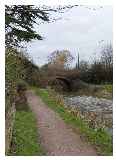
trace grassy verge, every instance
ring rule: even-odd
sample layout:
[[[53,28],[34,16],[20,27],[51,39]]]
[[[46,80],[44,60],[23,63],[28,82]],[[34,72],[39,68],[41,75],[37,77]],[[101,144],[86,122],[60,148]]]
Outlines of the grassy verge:
[[[65,92],[62,94],[69,96],[83,96],[83,95],[87,96],[91,96],[99,98],[103,98],[107,99],[112,100],[113,96],[112,92],[113,94],[113,85],[109,84],[107,85],[97,85],[99,88],[97,90],[87,89],[83,88],[79,90],[76,92],[71,92],[67,93],[69,92]]]
[[[48,91],[44,89],[38,89],[34,88],[35,91],[37,95],[39,95],[47,105],[55,111],[59,113],[59,114],[66,123],[70,124],[74,127],[79,129],[83,136],[87,138],[86,139],[94,145],[95,145],[97,150],[100,155],[112,155],[112,137],[110,137],[104,130],[100,130],[102,129],[96,131],[91,128],[89,128],[89,126],[79,118],[77,117],[75,117],[65,109],[63,105],[61,105],[57,104],[55,100],[51,98],[50,97]]]
[[[113,85],[109,85],[111,84],[107,85],[103,85],[103,87],[107,92],[112,93],[113,91]]]
[[[38,134],[36,124],[36,120],[34,114],[29,109],[27,105],[28,104],[23,104],[23,108],[24,107],[27,109],[25,110],[20,110],[16,111],[15,121],[14,126],[12,139],[11,148],[9,152],[9,155],[18,156],[29,156],[44,155],[44,153],[39,143],[38,142]],[[20,107],[22,107],[21,105]]]

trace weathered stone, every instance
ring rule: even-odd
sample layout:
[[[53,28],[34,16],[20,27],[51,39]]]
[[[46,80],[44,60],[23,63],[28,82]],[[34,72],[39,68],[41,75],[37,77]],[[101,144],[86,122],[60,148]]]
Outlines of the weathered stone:
[[[112,121],[112,102],[113,101],[102,98],[95,98],[91,96],[78,96],[74,97],[65,97],[64,100],[65,106],[72,110],[73,108],[73,114],[73,115],[81,117],[83,119],[88,122],[90,127],[93,128],[106,128],[106,127],[111,129],[112,127],[113,122]],[[74,112],[78,112],[78,114],[75,114]]]
[[[103,128],[110,128],[111,131],[113,123],[112,120],[112,100],[108,100],[103,98],[97,98],[90,96],[76,96],[68,97],[60,95],[53,90],[49,89],[48,90],[50,97],[54,98],[58,103],[59,104],[63,104],[64,106],[70,114],[71,113],[73,116],[78,117],[79,117],[89,124],[89,127],[96,129]]]

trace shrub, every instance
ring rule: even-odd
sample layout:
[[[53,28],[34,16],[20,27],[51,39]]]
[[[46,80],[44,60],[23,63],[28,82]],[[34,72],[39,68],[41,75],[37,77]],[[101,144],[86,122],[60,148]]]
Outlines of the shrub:
[[[28,86],[26,82],[22,80],[18,81],[18,82],[16,86],[17,86],[17,91],[18,93],[22,91],[23,92],[25,92],[26,91]]]

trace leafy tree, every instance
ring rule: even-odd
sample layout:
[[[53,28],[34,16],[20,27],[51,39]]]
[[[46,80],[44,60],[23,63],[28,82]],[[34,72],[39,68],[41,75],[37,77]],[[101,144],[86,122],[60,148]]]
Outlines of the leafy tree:
[[[62,51],[57,50],[55,51],[54,52],[49,55],[51,56],[48,56],[48,60],[51,65],[51,67],[59,69],[65,69],[69,67],[72,62],[74,58],[71,54],[70,51],[66,50],[60,50]]]
[[[11,106],[15,99],[16,93],[16,88],[17,84],[21,81],[24,81],[30,85],[39,85],[40,74],[39,69],[31,60],[29,60],[28,56],[21,52],[16,51],[18,50],[12,49],[8,49],[7,47],[6,52],[6,58],[5,73],[6,71],[5,78],[5,85],[6,93],[6,112],[10,106],[11,108]]]
[[[25,74],[24,68],[22,64],[22,63],[21,59],[22,55],[18,53],[15,49],[6,49],[6,57],[5,61],[6,59],[5,72],[5,91],[6,97],[5,95],[6,101],[6,111],[7,111],[9,110],[7,109],[11,107],[13,102],[14,102],[16,93],[16,84],[17,84],[19,80],[24,78],[24,72]]]
[[[30,5],[14,5],[10,6],[5,6],[5,21],[6,41],[6,46],[8,47],[15,46],[19,46],[20,42],[24,41],[28,42],[32,40],[32,39],[36,39],[40,40],[43,38],[38,34],[37,34],[35,30],[33,25],[37,22],[34,20],[38,17],[40,19],[44,21],[49,21],[49,20],[48,16],[46,12],[44,12],[37,7]]]

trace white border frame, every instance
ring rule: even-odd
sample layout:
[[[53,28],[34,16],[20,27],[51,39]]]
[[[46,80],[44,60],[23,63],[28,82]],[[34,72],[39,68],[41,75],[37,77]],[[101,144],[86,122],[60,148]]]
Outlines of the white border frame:
[[[116,40],[116,20],[115,22],[116,17],[114,15],[116,15],[116,8],[115,1],[111,0],[19,0],[21,1],[15,0],[5,0],[0,3],[0,45],[0,159],[10,159],[8,160],[18,159],[22,160],[26,158],[27,159],[31,160],[34,159],[34,160],[39,159],[53,159],[55,158],[56,160],[63,159],[71,160],[73,159],[77,160],[78,159],[85,159],[85,158],[89,160],[97,159],[98,158],[106,160],[109,159],[114,159],[116,155],[116,135],[115,137],[116,129],[116,122],[114,118],[114,140],[114,156],[103,156],[105,157],[99,156],[59,156],[51,156],[53,157],[47,156],[23,156],[5,156],[5,52],[4,45],[5,47],[4,39],[5,41],[4,30],[5,25],[4,16],[5,16],[4,11],[4,5],[13,5],[25,4],[23,5],[31,4],[36,5],[40,4],[40,5],[44,4],[52,6],[55,5],[65,5],[72,4],[91,5],[109,5],[113,6],[113,29],[113,36],[114,34],[113,41],[113,46],[114,50],[113,54],[114,64],[113,63],[114,74],[113,81],[114,79],[113,88],[113,96],[114,94],[113,104],[114,108],[113,109],[113,117],[116,117],[116,102],[115,98],[116,92],[116,83],[115,85],[116,79],[116,55],[116,48],[115,44]]]

